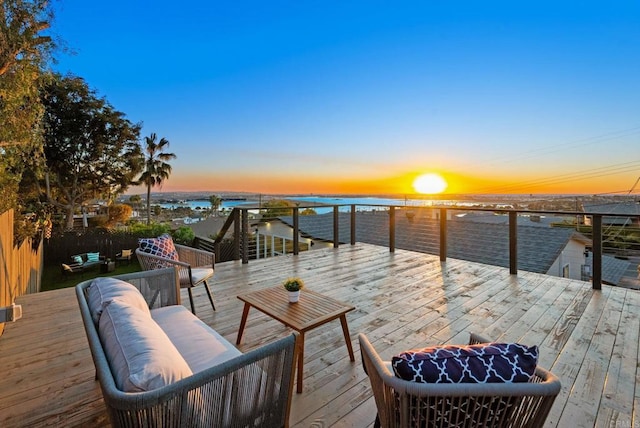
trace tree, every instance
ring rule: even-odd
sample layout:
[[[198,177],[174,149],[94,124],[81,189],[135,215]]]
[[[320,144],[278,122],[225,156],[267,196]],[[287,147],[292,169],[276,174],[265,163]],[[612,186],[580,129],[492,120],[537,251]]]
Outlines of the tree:
[[[131,217],[132,211],[132,207],[128,205],[124,204],[114,204],[108,207],[108,216],[107,227],[111,228],[115,227],[119,223],[125,223]]]
[[[45,144],[44,149],[46,160],[45,183],[48,202],[64,210],[67,230],[73,228],[73,215],[77,207],[93,198],[102,198],[111,201],[130,186],[142,168],[143,155],[138,141],[141,125],[132,123],[125,118],[124,114],[116,110],[103,98],[98,98],[95,91],[91,90],[83,79],[73,76],[54,75],[46,86],[42,98],[45,109],[44,125],[45,129]]]
[[[217,215],[218,210],[222,202],[222,200],[219,196],[215,195],[211,195],[209,198],[209,203],[210,201],[212,211]]]
[[[156,133],[151,133],[149,137],[145,137],[144,147],[145,153],[144,169],[140,178],[139,182],[144,183],[147,187],[147,224],[150,224],[151,206],[151,189],[156,186],[161,187],[164,181],[168,179],[172,169],[168,161],[175,159],[177,156],[173,153],[167,153],[163,151],[169,146],[169,141],[162,137],[158,143]]]
[[[44,110],[39,98],[39,93],[43,80],[43,74],[55,46],[50,37],[42,34],[48,28],[53,17],[53,10],[48,0],[1,0],[0,5],[0,213],[12,208],[18,208],[19,193],[18,188],[25,170],[30,168],[35,172],[40,170],[43,163],[41,118]]]
[[[138,211],[139,207],[140,207],[141,199],[140,195],[133,195],[129,197],[129,202],[136,211]]]
[[[262,215],[263,219],[270,219],[275,218],[281,216],[288,216],[292,215],[294,205],[292,202],[285,200],[271,200],[264,203],[263,206],[266,209]]]

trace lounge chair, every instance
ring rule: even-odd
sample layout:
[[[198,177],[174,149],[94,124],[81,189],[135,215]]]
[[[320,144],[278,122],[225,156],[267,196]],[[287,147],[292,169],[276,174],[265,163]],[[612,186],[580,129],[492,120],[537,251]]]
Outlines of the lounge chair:
[[[178,256],[177,260],[172,259],[148,253],[139,248],[135,252],[143,270],[151,270],[168,267],[176,267],[178,270],[181,288],[187,288],[192,311],[195,315],[195,307],[192,294],[192,288],[198,285],[203,284],[214,311],[215,307],[211,291],[207,282],[214,274],[215,254],[210,252],[178,244],[173,244]]]
[[[390,362],[381,359],[365,335],[360,333],[359,339],[364,368],[369,377],[378,411],[377,426],[388,427],[491,427],[495,426],[522,427],[543,427],[546,418],[561,387],[559,379],[541,367],[536,367],[535,372],[530,382],[510,383],[420,383],[399,378],[394,375]],[[470,344],[487,343],[487,339],[471,333]]]
[[[127,265],[129,265],[132,257],[133,253],[131,249],[126,249],[121,251],[121,252],[117,254],[115,259],[117,264],[118,263],[126,262]]]

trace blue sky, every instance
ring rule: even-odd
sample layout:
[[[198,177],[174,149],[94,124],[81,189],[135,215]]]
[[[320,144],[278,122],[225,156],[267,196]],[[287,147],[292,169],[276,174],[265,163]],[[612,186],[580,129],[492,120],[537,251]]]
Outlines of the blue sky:
[[[56,70],[78,74],[133,122],[143,121],[143,136],[153,132],[168,139],[178,157],[173,163],[173,174],[162,190],[242,191],[268,193],[408,193],[416,174],[435,171],[445,176],[453,193],[590,193],[630,191],[640,174],[640,10],[639,2],[399,2],[217,2],[114,1],[92,2],[73,0],[57,2],[53,30],[76,55],[60,55]]]

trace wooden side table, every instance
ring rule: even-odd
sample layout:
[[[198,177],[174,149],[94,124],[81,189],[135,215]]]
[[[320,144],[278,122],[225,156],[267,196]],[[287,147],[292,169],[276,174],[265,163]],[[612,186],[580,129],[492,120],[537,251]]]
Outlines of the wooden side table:
[[[250,308],[253,307],[298,332],[297,393],[303,392],[303,369],[305,332],[336,319],[340,319],[345,340],[351,362],[355,360],[346,318],[346,313],[352,311],[355,307],[315,292],[305,289],[301,291],[300,300],[296,303],[289,303],[287,292],[282,286],[278,286],[237,296],[241,300],[245,303],[236,343],[240,345]]]

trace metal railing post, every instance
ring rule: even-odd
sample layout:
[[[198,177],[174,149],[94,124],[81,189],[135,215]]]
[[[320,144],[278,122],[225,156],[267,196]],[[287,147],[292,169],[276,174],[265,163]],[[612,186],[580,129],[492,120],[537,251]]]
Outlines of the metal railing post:
[[[395,237],[396,239],[395,232],[396,232],[395,227],[395,207],[390,205],[389,210],[389,251],[391,252],[395,252]]]
[[[298,256],[299,252],[299,209],[300,208],[297,207],[293,208],[293,254]]]
[[[355,245],[356,241],[356,205],[351,205],[350,219],[351,219],[350,225],[351,239],[351,245]]]
[[[517,221],[518,213],[510,210],[509,215],[509,260],[510,274],[517,275],[518,264],[517,263]]]
[[[338,249],[339,245],[339,207],[334,205],[333,210],[333,247]]]
[[[234,209],[234,217],[233,221],[234,225],[234,249],[233,260],[240,260],[240,247],[242,238],[240,234],[240,223],[241,211],[238,209]]]
[[[248,228],[248,210],[243,210],[242,213],[242,263],[247,264],[249,260],[248,247],[248,235],[249,237]]]
[[[446,261],[447,257],[447,208],[440,208],[439,212],[440,218],[440,229],[440,261],[442,262]]]
[[[602,247],[602,215],[593,213],[592,222],[593,267],[592,280],[592,288],[595,290],[601,290],[602,284],[602,254],[603,256]]]

